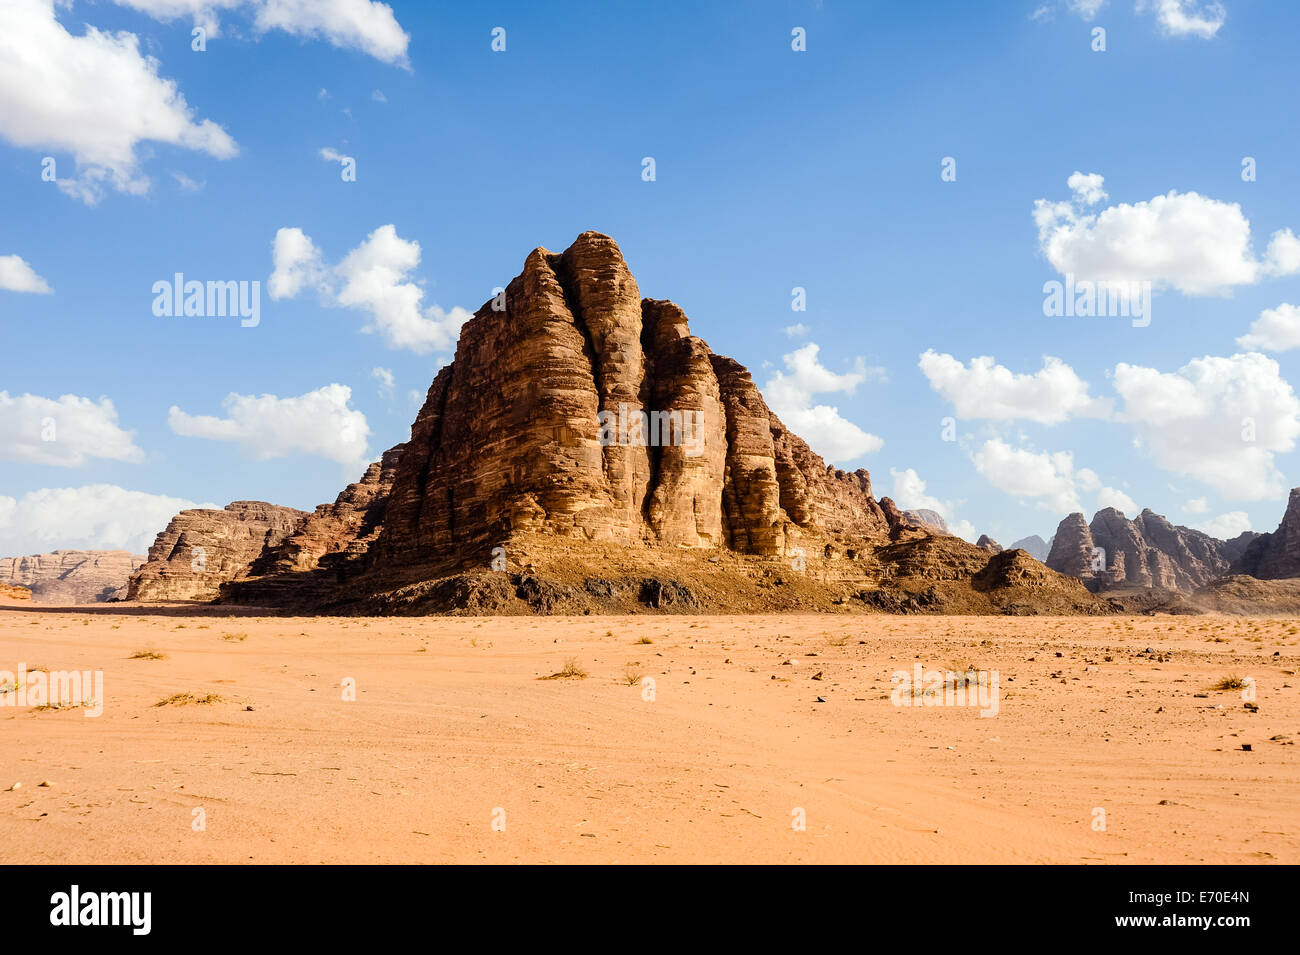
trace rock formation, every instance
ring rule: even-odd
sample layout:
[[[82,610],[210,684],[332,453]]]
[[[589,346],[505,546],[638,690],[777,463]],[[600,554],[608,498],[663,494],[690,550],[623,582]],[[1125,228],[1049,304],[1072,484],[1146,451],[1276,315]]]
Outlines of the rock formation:
[[[560,255],[538,248],[527,257],[522,272],[463,326],[454,359],[436,374],[405,444],[391,450],[333,502],[310,514],[243,501],[217,511],[183,511],[159,537],[130,590],[136,599],[219,599],[302,610],[378,613],[618,613],[647,608],[675,612],[805,609],[983,613],[1032,612],[1035,586],[1059,612],[1109,612],[1078,583],[1045,569],[973,585],[992,560],[988,552],[947,534],[885,498],[875,500],[868,471],[830,468],[769,409],[747,370],[691,334],[686,315],[672,302],[643,298],[613,239],[588,231]],[[206,548],[206,570],[195,573],[190,564],[197,548]]]
[[[1046,563],[1054,538],[1045,542],[1039,535],[1032,535],[1013,542],[1007,549],[1011,550],[1020,549],[1025,550],[1030,556],[1039,561]]]
[[[380,460],[369,465],[361,480],[346,487],[331,504],[322,504],[300,521],[283,540],[264,549],[250,569],[250,576],[311,571],[319,567],[334,566],[363,557],[380,532],[388,498],[405,445],[398,445],[383,454]]]
[[[1278,528],[1273,532],[1259,535],[1247,542],[1243,551],[1235,560],[1232,567],[1232,574],[1244,574],[1260,579],[1274,579],[1300,577],[1300,487],[1291,490],[1287,507]]]
[[[805,528],[861,539],[886,536],[889,529],[864,470],[849,474],[830,468],[772,414],[745,368],[691,336],[686,316],[671,302],[643,299],[613,239],[588,231],[561,255],[538,249],[527,257],[523,273],[506,286],[501,312],[488,303],[463,327],[455,358],[434,380],[397,470],[384,524],[371,558],[390,564],[454,562],[480,558],[517,535],[543,533],[561,539],[729,549],[768,556],[785,555]]]
[[[149,550],[147,562],[130,577],[127,598],[135,600],[208,600],[218,597],[221,584],[247,576],[264,551],[281,545],[308,515],[304,511],[255,501],[236,501],[221,510],[195,509],[180,511],[158,536]]]
[[[51,553],[0,559],[0,582],[26,588],[30,591],[32,602],[40,604],[74,604],[100,602],[124,597],[129,577],[146,559],[123,550],[98,551],[60,550]]]
[[[1175,525],[1146,508],[1131,522],[1116,508],[1106,508],[1097,512],[1090,524],[1085,524],[1083,514],[1071,514],[1061,521],[1046,562],[1054,570],[1084,579],[1094,591],[1122,587],[1152,588],[1189,594],[1227,572],[1233,554],[1242,552],[1246,541],[1239,537],[1232,542],[1220,541],[1196,529]]]
[[[1072,513],[1061,521],[1054,536],[1046,564],[1050,568],[1063,574],[1089,580],[1094,576],[1094,544],[1089,526],[1082,513]]]
[[[4,583],[0,583],[0,600],[7,601],[23,601],[30,602],[32,599],[32,592],[26,587]]]
[[[995,554],[1002,552],[1003,548],[994,540],[986,534],[982,534],[976,542],[977,547],[990,553]]]
[[[910,509],[903,512],[906,517],[914,523],[927,527],[938,533],[947,534],[951,533],[949,528],[941,514],[933,509]]]

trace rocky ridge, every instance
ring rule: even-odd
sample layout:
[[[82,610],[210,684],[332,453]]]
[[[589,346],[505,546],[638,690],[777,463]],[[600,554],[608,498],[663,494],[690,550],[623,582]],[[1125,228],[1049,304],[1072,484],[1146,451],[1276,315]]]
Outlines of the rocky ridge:
[[[147,560],[130,578],[127,597],[132,600],[161,601],[210,600],[219,596],[221,585],[249,576],[254,565],[267,551],[280,546],[308,516],[307,512],[257,501],[235,501],[221,510],[192,509],[179,512],[158,536],[149,550]]]
[[[62,550],[49,553],[0,559],[0,583],[26,588],[33,602],[39,604],[75,604],[99,602],[124,598],[129,577],[146,559],[123,550]]]

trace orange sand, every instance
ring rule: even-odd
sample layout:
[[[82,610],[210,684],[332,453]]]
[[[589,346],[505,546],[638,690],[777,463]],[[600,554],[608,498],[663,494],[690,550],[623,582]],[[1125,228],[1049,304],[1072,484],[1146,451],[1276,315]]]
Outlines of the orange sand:
[[[120,606],[46,609],[0,606],[0,668],[102,669],[104,714],[0,707],[0,862],[695,862],[1300,863],[1300,680],[1294,675],[1300,632],[1294,621],[1215,617],[985,618],[819,616],[345,619],[218,616],[205,609]],[[897,707],[890,702],[890,674],[918,662],[939,670],[967,664],[1000,673],[999,715],[982,719],[975,708]],[[1258,713],[1246,709],[1240,691],[1206,690],[1229,673],[1255,678]],[[156,707],[165,697],[218,694],[223,702]],[[587,678],[540,680],[572,658]],[[127,659],[144,648],[165,653],[164,660]],[[1135,655],[1148,647],[1170,655],[1166,663]],[[355,679],[356,701],[343,700],[344,678]],[[1094,831],[1095,808],[1105,809],[1105,831]],[[654,679],[654,701],[645,700],[644,676]]]

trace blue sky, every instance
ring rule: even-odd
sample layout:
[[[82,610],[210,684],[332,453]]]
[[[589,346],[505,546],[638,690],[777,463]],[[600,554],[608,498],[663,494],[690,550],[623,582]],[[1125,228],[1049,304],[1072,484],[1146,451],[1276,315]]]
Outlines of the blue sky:
[[[869,468],[878,495],[937,509],[965,535],[1048,536],[1067,511],[1145,507],[1222,535],[1275,527],[1295,474],[1300,405],[1289,383],[1300,338],[1300,214],[1294,51],[1300,8],[1257,0],[856,3],[473,4],[340,2],[329,9],[295,0],[11,0],[0,24],[0,553],[146,544],[177,506],[254,498],[308,509],[332,498],[385,448],[401,441],[461,319],[517,274],[532,247],[560,250],[587,228],[614,236],[646,296],[676,300],[710,348],[747,364],[784,421],[840,466]],[[155,316],[153,284],[180,271],[189,279],[261,282],[260,320]],[[1044,283],[1069,274],[1083,280],[1151,282],[1151,320],[1044,316]],[[806,289],[806,311],[791,310],[793,288]],[[192,50],[195,24],[206,30],[206,50]],[[505,51],[492,50],[493,28],[505,28]],[[794,28],[805,29],[806,50],[791,49]],[[955,181],[941,177],[944,157],[955,159]]]

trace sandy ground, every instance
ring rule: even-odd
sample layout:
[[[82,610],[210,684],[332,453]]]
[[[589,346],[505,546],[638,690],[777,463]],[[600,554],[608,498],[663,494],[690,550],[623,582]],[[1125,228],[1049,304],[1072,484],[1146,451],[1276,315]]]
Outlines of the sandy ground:
[[[37,667],[103,670],[103,715],[87,719],[81,710],[0,707],[0,862],[622,862],[1199,863],[1300,862],[1299,629],[1295,621],[1211,617],[1071,618],[926,618],[841,616],[326,619],[231,616],[127,606],[45,609],[0,606],[0,671]],[[942,670],[969,664],[999,674],[999,713],[983,718],[976,707],[898,707],[891,702],[891,674],[917,664]],[[1207,689],[1230,673],[1255,679],[1257,712],[1247,709],[1240,692]],[[219,702],[155,705],[176,694],[219,695]],[[587,678],[544,679],[574,660]],[[344,699],[347,679],[355,680],[355,701]],[[128,659],[146,649],[166,659]]]

